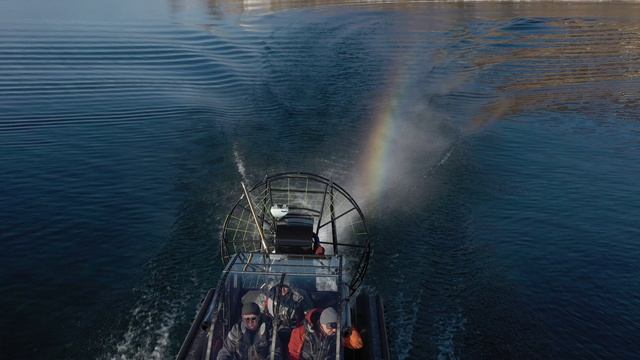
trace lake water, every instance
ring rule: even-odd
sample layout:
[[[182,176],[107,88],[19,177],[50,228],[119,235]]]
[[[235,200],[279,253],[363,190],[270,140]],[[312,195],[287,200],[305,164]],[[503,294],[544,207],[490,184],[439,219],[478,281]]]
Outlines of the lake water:
[[[374,253],[364,286],[384,296],[392,352],[397,359],[636,359],[640,353],[640,69],[640,5],[617,3],[424,3],[314,2],[156,1],[0,0],[0,357],[8,359],[170,359],[175,356],[204,293],[215,284],[222,268],[217,243],[224,217],[241,192],[240,181],[257,182],[267,173],[300,170],[331,177],[353,194],[364,210],[374,237]]]

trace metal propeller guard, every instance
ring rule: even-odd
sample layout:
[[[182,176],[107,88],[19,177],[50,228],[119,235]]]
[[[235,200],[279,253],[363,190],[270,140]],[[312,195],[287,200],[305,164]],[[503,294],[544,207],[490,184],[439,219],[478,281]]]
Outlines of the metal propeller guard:
[[[363,213],[356,202],[345,190],[330,179],[315,174],[300,172],[286,172],[265,177],[264,181],[255,185],[246,192],[251,199],[246,199],[244,193],[235,204],[225,219],[220,245],[223,263],[227,264],[234,254],[244,252],[253,252],[265,254],[289,254],[315,256],[315,250],[321,245],[325,256],[342,255],[345,260],[343,274],[352,294],[356,291],[365,276],[371,251],[369,234]]]

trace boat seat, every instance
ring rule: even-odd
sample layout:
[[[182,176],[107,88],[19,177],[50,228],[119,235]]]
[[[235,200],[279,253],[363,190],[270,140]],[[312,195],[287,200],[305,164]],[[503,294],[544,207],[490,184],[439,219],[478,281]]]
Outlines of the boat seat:
[[[313,225],[314,221],[312,217],[298,216],[286,216],[278,222],[276,227],[275,246],[276,253],[289,254],[312,254],[314,250],[314,238]]]

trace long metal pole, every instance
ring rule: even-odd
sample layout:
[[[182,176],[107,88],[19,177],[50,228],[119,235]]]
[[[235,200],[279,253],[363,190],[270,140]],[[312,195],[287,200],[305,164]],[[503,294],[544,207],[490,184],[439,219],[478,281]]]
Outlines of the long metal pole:
[[[335,215],[334,202],[334,196],[333,185],[330,190],[331,197],[330,198],[330,213],[332,236],[333,248],[334,254],[338,254],[337,232],[335,221],[336,219]]]
[[[259,234],[262,246],[264,253],[268,254],[268,247],[263,234],[262,228],[255,213],[253,204],[245,185],[244,182],[241,182],[242,187],[245,195],[247,199],[251,213],[252,215]]]

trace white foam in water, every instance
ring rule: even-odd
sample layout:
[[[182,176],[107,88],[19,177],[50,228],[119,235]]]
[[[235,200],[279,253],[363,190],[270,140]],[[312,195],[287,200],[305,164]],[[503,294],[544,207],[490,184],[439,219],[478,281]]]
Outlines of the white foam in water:
[[[242,181],[246,183],[247,181],[246,172],[244,164],[236,147],[236,145],[233,146],[233,151],[234,159],[237,169],[242,178]]]
[[[438,163],[437,165],[438,167],[444,164],[448,160],[454,149],[454,146],[451,146],[450,148],[443,157]]]
[[[434,342],[438,349],[437,360],[447,360],[458,359],[455,353],[455,338],[462,332],[464,332],[465,328],[466,319],[460,312],[455,314],[452,314],[448,317],[436,323],[436,328],[438,331],[435,335]]]
[[[151,354],[151,359],[163,359],[169,357],[170,354],[165,354],[169,343],[169,338],[170,330],[175,323],[175,319],[177,314],[174,312],[164,319],[163,323],[160,326],[156,331],[156,336],[155,345]]]
[[[421,289],[417,297],[418,301],[416,301],[410,297],[405,297],[404,292],[399,292],[395,298],[397,303],[392,306],[395,308],[394,314],[388,317],[394,319],[390,325],[394,327],[394,331],[396,334],[396,338],[394,342],[394,350],[399,360],[403,360],[409,358],[412,349],[413,335],[416,326],[422,291]]]
[[[180,305],[176,303],[172,303],[171,309],[161,314],[159,310],[149,309],[144,305],[139,305],[131,312],[131,319],[128,328],[121,341],[116,345],[116,353],[106,357],[113,360],[144,359],[163,359],[170,358],[174,355],[167,353],[171,330],[175,324],[176,319]]]

